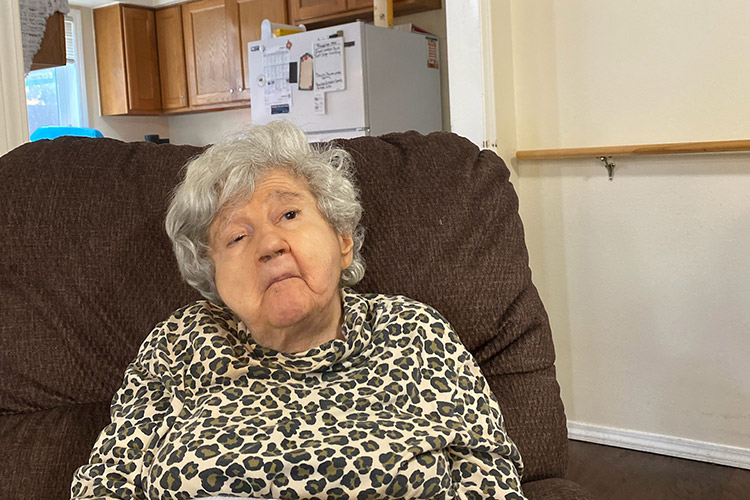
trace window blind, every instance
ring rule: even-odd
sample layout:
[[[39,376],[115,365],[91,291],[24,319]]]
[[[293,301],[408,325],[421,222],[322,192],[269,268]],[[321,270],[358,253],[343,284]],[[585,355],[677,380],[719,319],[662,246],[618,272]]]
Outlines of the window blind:
[[[65,39],[66,55],[67,63],[76,63],[76,52],[75,35],[74,37],[75,30],[74,28],[75,26],[73,18],[66,16],[64,21],[65,33]]]

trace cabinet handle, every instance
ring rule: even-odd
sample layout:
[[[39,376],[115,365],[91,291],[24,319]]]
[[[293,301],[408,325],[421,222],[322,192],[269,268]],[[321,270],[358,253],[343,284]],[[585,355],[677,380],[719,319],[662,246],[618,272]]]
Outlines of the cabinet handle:
[[[243,87],[240,86],[238,89],[238,92],[242,92],[243,91]]]
[[[229,89],[230,94],[234,93],[234,89],[232,88]]]

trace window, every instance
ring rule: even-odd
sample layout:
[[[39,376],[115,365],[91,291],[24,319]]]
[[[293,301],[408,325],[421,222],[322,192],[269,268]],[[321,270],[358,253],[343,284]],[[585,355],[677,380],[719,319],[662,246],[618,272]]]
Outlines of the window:
[[[30,71],[25,80],[27,109],[30,135],[40,126],[71,126],[84,127],[88,126],[85,97],[82,44],[80,35],[81,25],[80,11],[72,10],[65,18],[66,66]]]

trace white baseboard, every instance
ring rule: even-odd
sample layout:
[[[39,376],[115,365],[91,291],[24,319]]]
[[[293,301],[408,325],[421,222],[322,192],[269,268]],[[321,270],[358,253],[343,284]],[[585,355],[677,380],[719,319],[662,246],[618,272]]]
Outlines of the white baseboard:
[[[648,433],[625,429],[612,428],[572,421],[568,421],[568,434],[570,439],[641,451],[674,457],[700,461],[746,469],[750,469],[750,449],[675,437]]]

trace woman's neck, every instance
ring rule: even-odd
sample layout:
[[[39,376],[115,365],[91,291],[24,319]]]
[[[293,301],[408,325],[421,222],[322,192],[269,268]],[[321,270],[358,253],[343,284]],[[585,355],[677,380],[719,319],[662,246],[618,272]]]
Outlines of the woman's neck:
[[[341,301],[333,301],[327,310],[321,311],[314,316],[310,315],[298,323],[282,328],[269,328],[263,331],[255,331],[248,327],[249,332],[254,341],[262,346],[282,353],[289,354],[304,352],[335,339],[344,339],[341,329],[343,315]]]

